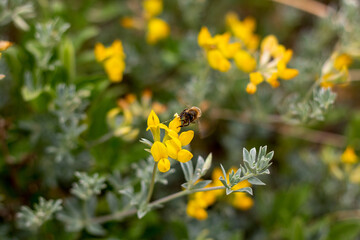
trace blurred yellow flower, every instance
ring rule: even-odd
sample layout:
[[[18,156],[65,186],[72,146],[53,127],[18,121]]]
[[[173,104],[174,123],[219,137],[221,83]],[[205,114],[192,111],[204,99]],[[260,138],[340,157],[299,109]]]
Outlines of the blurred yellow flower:
[[[353,164],[357,162],[358,161],[358,157],[355,152],[354,148],[350,146],[348,146],[345,150],[343,154],[341,156],[341,161],[344,163]]]
[[[0,51],[3,51],[7,49],[11,46],[13,45],[13,43],[9,41],[0,40]]]
[[[145,18],[149,18],[149,19],[154,17],[158,15],[162,12],[163,8],[163,4],[162,0],[144,0],[143,2],[143,6],[145,14]]]
[[[198,220],[203,220],[207,219],[208,215],[205,209],[205,208],[198,204],[199,203],[195,200],[190,200],[187,205],[187,207],[186,211],[188,215],[189,216],[194,218]]]
[[[107,74],[109,78],[112,82],[119,82],[121,81],[123,77],[123,73],[125,68],[125,62],[120,58],[115,57],[111,57],[104,62],[104,67]]]
[[[257,64],[255,58],[253,57],[247,52],[243,50],[238,50],[240,51],[237,51],[234,57],[235,63],[237,67],[241,70],[246,73],[249,73],[255,70]]]
[[[165,39],[169,36],[170,32],[170,28],[168,24],[163,20],[158,18],[153,18],[149,20],[147,27],[147,42],[150,44],[154,44],[161,40]]]
[[[231,201],[231,204],[236,208],[243,211],[248,210],[253,207],[254,203],[253,199],[250,197],[245,194],[247,193],[240,192],[236,192],[233,197]]]
[[[332,87],[336,84],[341,84],[346,82],[349,81],[349,74],[348,69],[351,64],[352,64],[353,60],[352,56],[348,53],[342,53],[335,51],[330,57],[324,64],[322,68],[322,74],[320,78],[320,85],[323,87]]]
[[[106,48],[105,47],[102,43],[96,43],[94,51],[96,60],[99,62],[103,62],[105,70],[111,82],[119,82],[121,81],[123,77],[123,73],[125,69],[125,62],[124,60],[126,56],[123,50],[122,42],[119,40],[115,40],[110,47]]]
[[[334,61],[334,68],[340,71],[345,67],[347,67],[351,65],[353,61],[353,60],[351,56],[345,53],[343,53],[336,57]]]

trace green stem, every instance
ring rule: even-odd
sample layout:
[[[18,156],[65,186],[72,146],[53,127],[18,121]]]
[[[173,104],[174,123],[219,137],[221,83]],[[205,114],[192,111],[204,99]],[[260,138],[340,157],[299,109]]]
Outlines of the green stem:
[[[198,189],[190,190],[186,190],[178,192],[149,203],[148,207],[153,207],[157,205],[162,204],[180,197],[197,192],[202,192],[225,189],[225,187],[223,186],[219,186],[217,187],[213,187]],[[137,209],[133,208],[129,209],[113,213],[113,214],[106,215],[94,218],[90,221],[95,224],[100,224],[111,221],[117,220],[119,221],[126,217],[136,214],[137,210]]]
[[[114,132],[112,131],[110,132],[109,132],[105,134],[99,138],[87,144],[87,148],[91,148],[95,146],[103,143],[107,141],[113,137],[114,136]]]
[[[304,97],[302,102],[304,103],[305,102],[310,98],[314,88],[318,85],[318,80],[320,79],[317,79],[311,86]]]
[[[152,176],[151,182],[150,184],[148,193],[147,197],[146,204],[150,202],[154,188],[156,175],[157,171],[157,167],[158,163],[156,162],[154,165]]]

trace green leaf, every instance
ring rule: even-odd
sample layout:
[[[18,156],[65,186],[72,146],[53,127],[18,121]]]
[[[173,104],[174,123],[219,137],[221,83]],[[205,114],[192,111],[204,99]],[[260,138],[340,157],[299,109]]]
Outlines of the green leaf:
[[[201,181],[199,182],[190,189],[201,189],[205,187],[213,181],[209,180],[203,180],[205,181]]]
[[[191,159],[190,161],[184,163],[180,163],[182,169],[184,174],[185,180],[188,182],[192,180],[193,178],[193,167]]]
[[[242,188],[234,191],[232,192],[246,192],[250,194],[251,195],[253,195],[253,192],[251,187],[244,187],[246,188]]]
[[[261,180],[255,177],[252,177],[248,179],[249,182],[254,185],[267,185],[261,181]]]

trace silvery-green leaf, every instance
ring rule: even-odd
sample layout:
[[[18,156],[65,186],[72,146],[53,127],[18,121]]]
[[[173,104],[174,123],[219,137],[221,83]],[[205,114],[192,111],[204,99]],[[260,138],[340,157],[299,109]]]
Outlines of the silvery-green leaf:
[[[261,181],[261,180],[255,177],[252,177],[248,179],[249,182],[254,185],[267,185]]]
[[[226,195],[228,195],[232,193],[233,192],[235,192],[229,188],[224,189],[226,190]]]
[[[255,162],[256,156],[256,149],[254,148],[253,147],[250,151],[250,162],[249,162],[252,167],[253,167]]]
[[[105,229],[100,225],[98,224],[90,224],[86,225],[86,231],[91,234],[97,236],[104,236],[106,233]]]
[[[267,169],[263,171],[259,174],[270,174],[270,173],[269,169]]]
[[[251,187],[247,187],[239,189],[235,191],[232,192],[246,192],[250,194],[251,195],[253,195],[253,192]]]
[[[189,182],[190,181],[193,179],[193,167],[191,159],[190,161],[184,163],[180,163],[182,169],[184,174],[185,180]]]
[[[186,189],[188,189],[189,185],[188,183],[185,183],[181,184],[181,186],[182,187]]]
[[[209,180],[203,180],[205,181],[201,181],[199,182],[190,189],[201,189],[205,187],[213,181]]]
[[[195,169],[195,171],[198,171],[198,169],[200,173],[203,166],[205,161],[204,160],[201,156],[199,156],[197,162]]]
[[[230,188],[229,187],[226,181],[221,177],[219,179],[226,188]]]
[[[208,170],[210,169],[212,161],[212,153],[210,153],[207,157],[201,171],[201,176],[205,175]]]
[[[147,139],[143,138],[142,137],[139,141],[144,144],[148,145],[150,148],[153,144],[153,143]]]
[[[269,161],[273,158],[274,154],[274,151],[269,152],[266,156],[266,157],[268,160]]]
[[[246,148],[243,148],[243,161],[249,163],[251,162],[251,159],[250,154]]]
[[[119,209],[119,202],[117,198],[113,193],[109,191],[109,192],[106,193],[106,198],[110,211],[110,212],[114,213],[112,212],[117,212]]]
[[[142,204],[138,210],[137,213],[138,218],[140,219],[144,217],[147,213],[148,211],[149,213],[150,209],[146,204]]]
[[[221,163],[220,166],[223,174],[223,178],[226,182],[227,180],[227,175],[225,170],[223,166],[222,165]]]

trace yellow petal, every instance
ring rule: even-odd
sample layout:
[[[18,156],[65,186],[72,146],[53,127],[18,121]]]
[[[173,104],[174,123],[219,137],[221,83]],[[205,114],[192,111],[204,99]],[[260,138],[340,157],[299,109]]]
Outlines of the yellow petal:
[[[147,130],[149,130],[151,126],[152,127],[157,127],[160,123],[159,119],[155,112],[152,110],[148,117],[147,122],[147,126],[148,126]]]
[[[254,94],[257,90],[257,86],[254,84],[250,82],[250,83],[247,84],[246,91],[248,94]]]
[[[144,11],[145,9],[145,14],[147,18],[151,18],[158,15],[162,12],[163,8],[163,4],[161,0],[144,0],[143,5]]]
[[[178,133],[180,130],[181,122],[180,117],[175,117],[169,124],[169,128],[175,132]]]
[[[212,50],[208,51],[207,58],[210,66],[214,69],[218,70],[222,72],[227,72],[231,67],[231,63],[223,56],[219,50],[215,49],[216,50]]]
[[[277,73],[273,73],[270,77],[265,80],[274,88],[277,88],[280,84],[278,80],[277,79]]]
[[[13,45],[13,43],[8,41],[0,40],[0,51],[4,51],[5,50],[11,46]]]
[[[348,163],[353,164],[357,162],[358,160],[358,158],[353,147],[348,146],[344,152],[341,156],[341,161],[344,163]]]
[[[202,27],[198,35],[198,42],[199,46],[203,47],[207,47],[206,46],[209,42],[210,41],[212,40],[212,37],[207,27]]]
[[[147,28],[147,42],[150,44],[154,44],[161,40],[165,39],[169,36],[170,32],[170,27],[164,20],[156,18],[151,18],[153,19],[149,20]]]
[[[179,137],[179,139],[181,143],[182,146],[186,146],[186,145],[190,144],[190,143],[192,140],[194,136],[194,131],[190,130],[188,131],[182,132]]]
[[[170,139],[172,140],[168,140],[165,142],[169,156],[174,159],[177,159],[178,157],[178,153],[181,149],[181,142],[177,139]]]
[[[112,82],[117,82],[121,81],[123,77],[123,73],[125,68],[125,62],[120,58],[116,57],[112,57],[108,59],[105,62],[104,66],[106,71],[109,78]]]
[[[170,161],[166,158],[162,158],[158,163],[158,168],[160,172],[166,172],[170,170]]]
[[[271,52],[275,51],[278,45],[278,41],[276,37],[274,35],[270,35],[266,37],[265,37],[261,43],[261,50],[262,52],[266,51]]]
[[[343,67],[347,67],[352,64],[353,60],[351,56],[347,54],[342,54],[338,56],[337,56],[334,61],[334,68],[338,70],[338,71],[342,70]]]
[[[96,60],[99,62],[102,62],[103,61],[108,57],[106,53],[106,50],[103,44],[101,43],[96,43],[94,51]]]
[[[163,158],[167,158],[168,156],[168,154],[166,146],[162,143],[158,141],[155,141],[151,148],[151,153],[153,157],[155,162],[157,162],[161,159]]]
[[[235,55],[234,58],[236,66],[241,70],[247,73],[249,73],[255,70],[256,68],[256,61],[254,57],[253,57],[247,52],[243,50],[239,50]]]
[[[285,80],[289,80],[295,77],[299,74],[299,71],[297,69],[293,69],[287,68],[286,69],[280,72],[278,72],[279,79],[280,78]]]
[[[178,152],[178,156],[177,160],[183,163],[184,163],[192,159],[193,155],[191,152],[185,149],[183,149]]]
[[[252,72],[254,73],[250,73],[250,82],[254,84],[255,85],[257,85],[261,83],[261,81],[262,83],[264,79],[261,73],[259,72]]]
[[[115,57],[121,58],[125,58],[125,55],[123,49],[122,42],[119,40],[115,40],[112,44],[110,48],[109,49],[111,53],[112,56]]]

